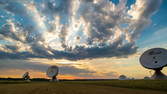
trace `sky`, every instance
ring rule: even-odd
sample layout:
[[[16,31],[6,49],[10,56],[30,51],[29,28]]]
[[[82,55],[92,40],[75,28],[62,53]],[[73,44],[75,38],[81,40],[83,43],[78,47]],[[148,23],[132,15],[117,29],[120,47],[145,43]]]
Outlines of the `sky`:
[[[142,53],[148,49],[158,47],[167,48],[167,12],[166,14],[167,6],[167,0],[0,0],[0,77],[13,77],[17,78],[22,76],[25,72],[29,71],[31,78],[48,78],[45,73],[48,67],[52,65],[57,65],[59,68],[59,72],[58,79],[114,79],[123,74],[130,78],[137,78],[139,79],[153,74],[153,71],[144,68],[140,65],[139,58]],[[164,68],[162,71],[167,74],[167,68]]]

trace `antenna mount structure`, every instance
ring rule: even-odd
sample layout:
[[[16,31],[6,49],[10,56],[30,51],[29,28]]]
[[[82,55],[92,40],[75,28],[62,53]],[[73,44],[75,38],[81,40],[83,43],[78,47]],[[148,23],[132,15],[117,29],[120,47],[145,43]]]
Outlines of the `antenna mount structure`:
[[[57,66],[50,66],[47,70],[46,74],[48,74],[46,75],[52,79],[49,81],[54,82],[58,81],[57,77],[58,73],[59,70]]]
[[[167,79],[167,76],[161,72],[162,68],[167,66],[167,50],[162,48],[152,48],[154,49],[150,49],[146,51],[141,55],[140,60],[140,64],[144,67],[148,69],[151,69],[155,71],[153,75],[152,74],[151,79]]]

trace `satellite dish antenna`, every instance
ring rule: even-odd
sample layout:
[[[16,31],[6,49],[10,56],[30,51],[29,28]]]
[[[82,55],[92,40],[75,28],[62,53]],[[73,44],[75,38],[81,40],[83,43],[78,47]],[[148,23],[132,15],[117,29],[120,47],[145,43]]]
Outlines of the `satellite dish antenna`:
[[[148,69],[152,69],[156,71],[154,73],[151,78],[152,79],[167,79],[167,76],[160,71],[164,68],[163,67],[167,66],[167,50],[162,48],[152,48],[154,49],[150,49],[146,51],[142,54],[140,58],[140,62],[142,66]]]
[[[25,72],[22,77],[23,79],[29,82],[30,82],[30,79],[29,72]]]
[[[57,77],[56,76],[58,75],[58,71],[59,71],[57,66],[50,66],[47,70],[46,74],[47,74],[48,77],[53,78],[49,81],[58,81]]]
[[[147,76],[146,77],[145,75],[144,80],[149,80],[151,78]]]
[[[120,75],[119,78],[119,80],[127,80],[127,77],[124,75]]]

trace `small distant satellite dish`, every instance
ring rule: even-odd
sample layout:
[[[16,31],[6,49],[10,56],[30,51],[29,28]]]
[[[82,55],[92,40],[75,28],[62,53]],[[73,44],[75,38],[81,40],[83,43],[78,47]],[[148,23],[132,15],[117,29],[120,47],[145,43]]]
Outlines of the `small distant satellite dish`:
[[[131,80],[135,80],[135,78],[133,77],[131,78],[129,79]]]
[[[151,78],[146,76],[145,75],[144,80],[149,80]]]
[[[148,69],[152,69],[156,71],[155,72],[152,76],[151,79],[167,79],[167,76],[162,73],[161,71],[163,68],[163,67],[167,66],[167,50],[162,48],[152,48],[154,49],[150,49],[146,51],[141,55],[140,59],[139,59],[142,66]]]
[[[120,75],[119,78],[119,80],[127,80],[127,77],[124,75]]]
[[[47,74],[48,77],[52,78],[51,81],[58,81],[57,77],[56,76],[58,75],[58,71],[59,71],[57,66],[50,66],[47,70],[46,74]]]
[[[29,72],[25,72],[22,77],[23,79],[29,82],[30,80]]]

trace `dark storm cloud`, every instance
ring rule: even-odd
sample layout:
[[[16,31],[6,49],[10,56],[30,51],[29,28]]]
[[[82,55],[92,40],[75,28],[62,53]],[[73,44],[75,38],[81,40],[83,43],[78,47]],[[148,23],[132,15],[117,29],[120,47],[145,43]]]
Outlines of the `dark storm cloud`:
[[[14,52],[12,53],[0,51],[0,58],[3,59],[25,59],[34,57],[35,58],[43,58],[45,57],[35,55],[29,52]]]
[[[18,48],[15,46],[10,45],[6,45],[5,48],[12,50],[14,52],[16,52]]]
[[[7,37],[17,41],[21,41],[19,37],[13,32],[11,32],[11,28],[10,27],[11,25],[6,24],[4,25],[0,28],[0,34],[4,36],[6,38]]]
[[[118,41],[116,41],[118,42],[113,44],[115,45],[104,46],[106,47],[99,47],[85,48],[81,46],[80,48],[79,46],[75,48],[75,53],[62,52],[58,51],[53,51],[55,58],[57,57],[58,58],[63,58],[71,60],[89,59],[97,58],[118,57],[125,57],[130,54],[132,54],[136,52],[137,48],[132,45],[134,44],[127,44],[124,46],[119,48],[118,45],[122,42]]]
[[[61,51],[52,50],[52,53],[54,54],[50,55],[50,54],[46,52],[46,49],[40,48],[41,47],[37,48],[33,48],[33,49],[36,54],[30,53],[29,52],[15,53],[14,52],[12,53],[0,52],[0,58],[7,58],[18,59],[35,58],[49,58],[64,59],[75,60],[88,59],[99,58],[120,57],[126,57],[127,55],[135,53],[137,48],[134,48],[132,44],[129,44],[125,46],[122,48],[120,48],[113,50],[112,51],[113,47],[111,46],[100,48],[99,47],[93,48],[88,48],[86,49],[82,47],[77,47],[76,50],[77,52],[76,53],[72,53]]]
[[[84,75],[88,74],[97,73],[95,71],[91,71],[87,69],[80,69],[73,66],[61,66],[59,70],[60,72],[60,74],[65,75],[69,74],[72,75],[77,75],[86,74]]]
[[[38,71],[43,72],[45,72],[45,69],[46,71],[49,66],[46,64],[42,64],[38,62],[30,62],[27,60],[16,60],[4,59],[0,61],[0,70],[6,69],[10,70],[11,69],[17,69],[24,70],[29,69]]]
[[[33,62],[26,60],[16,60],[4,59],[0,61],[0,71],[6,70],[6,69],[8,70],[12,69],[16,69],[24,71],[31,70],[42,72],[46,72],[46,71],[50,65],[41,63],[39,62]],[[88,75],[93,76],[92,74],[97,72],[86,69],[80,69],[76,67],[68,65],[58,65],[59,69],[59,74],[62,75],[72,75],[79,76],[83,76],[83,77]]]

